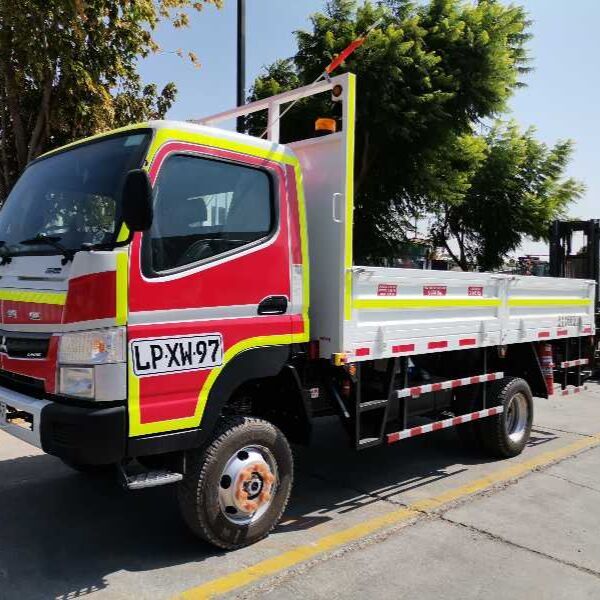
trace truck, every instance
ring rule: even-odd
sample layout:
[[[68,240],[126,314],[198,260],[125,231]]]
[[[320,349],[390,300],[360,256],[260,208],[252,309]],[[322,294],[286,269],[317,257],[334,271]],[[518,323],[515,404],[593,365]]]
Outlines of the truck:
[[[183,518],[197,536],[223,549],[234,549],[264,539],[276,526],[288,504],[293,482],[292,444],[308,444],[316,420],[337,415],[352,447],[359,451],[451,427],[470,448],[502,459],[520,454],[530,437],[534,399],[580,392],[587,351],[595,333],[595,281],[355,265],[353,259],[356,77],[348,73],[194,122],[158,121],[138,124],[77,142],[44,155],[28,166],[0,212],[0,428],[85,473],[111,470],[130,491],[173,483]],[[319,135],[279,144],[282,107],[320,94],[339,116],[319,121]],[[263,111],[267,116],[266,139],[237,133],[216,126]]]

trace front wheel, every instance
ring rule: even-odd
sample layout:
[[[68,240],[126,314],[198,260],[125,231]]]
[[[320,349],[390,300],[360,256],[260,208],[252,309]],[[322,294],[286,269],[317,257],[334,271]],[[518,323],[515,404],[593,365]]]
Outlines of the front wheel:
[[[254,543],[267,536],[279,521],[287,505],[293,481],[293,462],[291,449],[285,437],[278,428],[264,420],[247,417],[236,417],[225,421],[219,432],[206,449],[189,452],[185,476],[178,489],[179,506],[186,523],[197,536],[220,548],[235,549]]]
[[[530,437],[533,420],[533,400],[530,387],[525,380],[515,377],[506,377],[490,386],[488,397],[490,406],[503,406],[503,412],[496,416],[485,418],[478,422],[479,436],[485,449],[493,456],[503,458],[508,458],[516,456],[522,452]]]

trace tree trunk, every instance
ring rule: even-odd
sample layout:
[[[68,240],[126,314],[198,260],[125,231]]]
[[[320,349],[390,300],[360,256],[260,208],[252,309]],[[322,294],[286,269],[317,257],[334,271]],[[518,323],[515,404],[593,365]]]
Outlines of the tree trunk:
[[[16,155],[18,167],[20,171],[24,169],[27,164],[27,145],[25,131],[19,109],[19,103],[17,97],[16,86],[11,73],[5,71],[5,81],[6,103],[8,108],[12,126]]]
[[[370,135],[368,130],[364,132],[363,137],[361,160],[359,172],[355,178],[355,193],[361,191],[363,186],[369,175],[369,172],[373,163],[376,158],[376,154],[373,150],[370,143]]]
[[[0,108],[0,127],[1,131],[0,142],[0,157],[1,171],[0,182],[3,190],[0,193],[0,201],[3,203],[10,191],[12,183],[10,176],[10,169],[7,152],[7,138],[8,134],[7,129],[7,120],[5,103],[3,102]]]
[[[35,126],[30,139],[27,157],[27,162],[29,162],[37,156],[42,146],[47,128],[46,127],[49,117],[49,112],[51,97],[53,89],[54,69],[47,74],[43,84],[42,95]]]

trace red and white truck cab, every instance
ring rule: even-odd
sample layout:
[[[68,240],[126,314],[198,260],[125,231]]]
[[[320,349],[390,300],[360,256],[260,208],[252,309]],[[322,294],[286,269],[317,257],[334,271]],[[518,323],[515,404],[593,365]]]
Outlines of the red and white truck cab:
[[[338,414],[357,450],[456,425],[464,440],[501,457],[519,454],[528,440],[533,414],[532,396],[546,397],[554,392],[551,376],[560,370],[560,394],[582,390],[586,356],[594,330],[594,282],[355,266],[352,261],[355,77],[347,74],[193,123],[153,122],[137,125],[78,142],[43,156],[28,167],[0,212],[0,428],[83,471],[115,464],[127,488],[134,489],[176,482],[183,517],[197,535],[223,548],[235,548],[261,539],[275,527],[286,506],[292,485],[293,465],[289,443],[307,443],[314,417]],[[286,145],[278,144],[281,105],[318,94],[329,94],[342,108],[338,132]],[[236,134],[210,125],[263,110],[268,112],[268,139]],[[415,418],[429,417],[430,424],[415,426]]]

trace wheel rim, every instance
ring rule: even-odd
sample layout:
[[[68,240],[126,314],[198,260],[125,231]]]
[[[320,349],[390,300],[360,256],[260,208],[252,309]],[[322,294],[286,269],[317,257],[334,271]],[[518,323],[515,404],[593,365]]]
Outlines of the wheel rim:
[[[506,419],[505,421],[507,434],[510,440],[516,443],[520,442],[525,435],[527,427],[528,417],[528,404],[526,396],[522,393],[518,393],[513,396],[508,404],[506,411]]]
[[[277,486],[277,464],[272,454],[267,448],[260,446],[247,446],[237,451],[227,462],[223,470],[219,483],[219,503],[222,514],[231,522],[237,525],[248,525],[261,518],[271,505]]]

